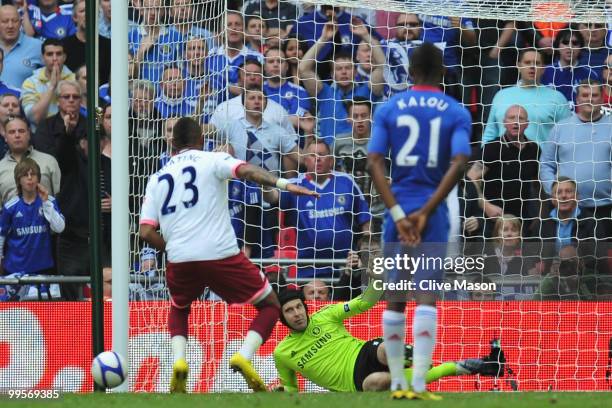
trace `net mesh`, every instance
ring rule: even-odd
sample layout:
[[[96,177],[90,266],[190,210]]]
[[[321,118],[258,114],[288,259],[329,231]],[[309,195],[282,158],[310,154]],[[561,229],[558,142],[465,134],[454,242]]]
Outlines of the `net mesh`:
[[[594,273],[608,261],[607,246],[589,250],[591,279],[578,282],[551,275],[543,287],[542,269],[560,267],[562,261],[557,242],[542,243],[551,206],[540,186],[536,158],[515,161],[521,176],[491,176],[495,160],[485,156],[479,141],[486,139],[488,122],[492,133],[504,131],[504,112],[495,111],[494,95],[502,88],[517,84],[520,50],[536,46],[543,51],[541,65],[552,64],[562,46],[553,40],[570,23],[568,41],[581,34],[583,55],[607,48],[605,24],[608,20],[607,1],[342,1],[313,1],[315,9],[285,1],[277,11],[265,11],[264,2],[244,1],[183,0],[165,4],[160,0],[142,0],[131,8],[130,149],[131,257],[133,277],[142,280],[130,287],[131,307],[131,341],[132,389],[167,392],[171,369],[169,339],[166,330],[167,292],[163,256],[148,248],[137,237],[138,216],[147,179],[173,154],[167,141],[177,117],[194,116],[204,127],[205,150],[221,149],[228,143],[234,156],[291,178],[313,165],[308,145],[316,138],[323,138],[331,147],[318,153],[334,157],[327,171],[335,171],[325,205],[295,209],[295,202],[277,204],[263,197],[261,190],[242,182],[229,183],[230,212],[238,240],[278,287],[301,286],[316,274],[327,288],[306,288],[339,301],[359,294],[366,257],[380,244],[383,205],[366,170],[367,143],[357,133],[369,136],[372,109],[409,85],[408,70],[412,49],[423,41],[431,41],[444,50],[446,66],[445,91],[463,103],[473,117],[474,166],[448,200],[451,241],[457,242],[453,255],[482,254],[495,226],[497,208],[481,208],[476,183],[486,199],[517,187],[526,194],[517,198],[518,215],[536,243],[523,247],[523,255],[509,265],[512,253],[491,274],[466,279],[497,283],[497,290],[450,292],[440,307],[443,315],[436,361],[475,357],[487,354],[490,341],[501,337],[516,376],[504,381],[481,382],[469,378],[441,384],[443,390],[504,389],[562,389],[606,389],[603,377],[607,340],[610,336],[609,304],[553,303],[501,303],[532,299],[545,287],[550,299],[603,299],[609,284]],[[248,390],[240,377],[229,370],[229,357],[237,350],[254,314],[253,309],[228,306],[207,290],[191,314],[188,359],[193,365],[189,388],[194,391]],[[576,82],[553,70],[550,81],[564,95],[537,96],[522,105],[532,114],[555,104],[565,113],[546,115],[532,128],[550,130],[576,102]],[[352,333],[365,340],[382,334],[380,310],[346,323]],[[254,364],[268,383],[277,378],[270,352],[287,331],[277,328],[270,342],[262,348]],[[353,7],[337,11],[335,35],[328,40],[329,49],[310,55],[326,21],[316,19],[330,10],[319,6]],[[333,82],[339,83],[342,74],[331,64],[347,52],[356,65],[352,91],[339,96]],[[578,183],[580,204],[592,205],[594,182],[607,182],[597,174]],[[577,241],[592,245],[598,224],[604,228],[611,215],[595,217]],[[604,58],[579,65],[604,83]],[[247,111],[263,110],[263,125],[247,124]],[[395,40],[398,28],[421,28],[421,33]],[[398,12],[417,14],[414,27],[409,20],[398,26]],[[264,109],[253,86],[263,87],[267,101]],[[610,152],[609,137],[597,146]],[[372,39],[362,43],[359,34],[369,33]],[[351,103],[352,119],[348,122],[346,102]],[[488,177],[476,164],[489,165]],[[306,390],[323,390],[307,382]],[[610,167],[610,159],[598,163]],[[309,12],[316,23],[308,24]]]

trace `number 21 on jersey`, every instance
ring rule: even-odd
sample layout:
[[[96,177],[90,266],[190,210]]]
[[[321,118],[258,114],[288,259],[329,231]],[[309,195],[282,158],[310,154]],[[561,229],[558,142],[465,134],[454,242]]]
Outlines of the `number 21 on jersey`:
[[[409,132],[407,140],[399,151],[396,158],[396,164],[399,166],[416,166],[419,159],[419,155],[410,155],[418,141],[421,134],[419,123],[415,117],[411,115],[402,115],[397,117],[397,127],[408,127]],[[427,162],[427,167],[434,168],[438,166],[438,155],[441,121],[441,116],[430,120],[430,132],[428,153]]]
[[[186,209],[193,207],[197,203],[199,196],[198,190],[194,182],[196,178],[196,169],[192,166],[187,166],[182,171],[182,175],[188,175],[188,180],[184,182],[184,186],[185,190],[189,190],[192,192],[191,199],[182,201],[182,203]],[[161,210],[162,216],[174,213],[177,208],[177,204],[171,205],[171,203],[175,185],[175,181],[171,174],[164,174],[159,177],[160,182],[165,180],[168,184],[168,192],[163,202]]]

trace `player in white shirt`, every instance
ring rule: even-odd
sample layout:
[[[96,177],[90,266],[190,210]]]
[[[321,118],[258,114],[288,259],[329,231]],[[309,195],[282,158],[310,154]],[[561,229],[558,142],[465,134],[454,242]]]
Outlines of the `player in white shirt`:
[[[252,303],[258,310],[258,315],[253,319],[241,348],[230,360],[231,367],[242,374],[250,387],[256,391],[265,391],[265,385],[250,362],[256,351],[270,335],[279,316],[280,305],[276,296],[263,274],[239,249],[231,224],[228,208],[227,180],[233,178],[246,179],[265,186],[275,186],[299,195],[308,195],[319,197],[317,193],[289,183],[260,168],[236,159],[225,153],[213,153],[201,151],[202,142],[201,129],[197,122],[185,116],[177,121],[173,129],[173,146],[178,153],[159,171],[151,176],[147,186],[140,219],[140,236],[155,249],[167,252],[167,284],[171,297],[171,307],[168,319],[174,361],[170,392],[185,392],[188,370],[185,354],[188,330],[188,320],[191,304],[208,287],[229,303]]]

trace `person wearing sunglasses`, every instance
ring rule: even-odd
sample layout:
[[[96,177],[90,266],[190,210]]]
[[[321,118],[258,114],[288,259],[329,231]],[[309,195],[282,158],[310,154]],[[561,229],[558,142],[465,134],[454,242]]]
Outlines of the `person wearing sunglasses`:
[[[542,76],[541,83],[545,85],[549,85],[564,95],[568,101],[573,103],[575,100],[576,87],[582,80],[589,79],[600,79],[598,73],[587,66],[579,65],[579,60],[584,50],[585,42],[580,32],[567,28],[559,32],[555,38],[553,45],[554,53],[554,59],[552,63],[547,65]]]

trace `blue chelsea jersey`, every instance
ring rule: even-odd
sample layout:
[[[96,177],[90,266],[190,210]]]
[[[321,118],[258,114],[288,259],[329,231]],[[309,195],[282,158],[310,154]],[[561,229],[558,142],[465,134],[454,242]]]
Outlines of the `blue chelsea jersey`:
[[[0,217],[0,233],[5,239],[5,254],[2,264],[7,273],[35,273],[53,267],[54,263],[52,256],[51,231],[49,223],[43,215],[43,203],[39,196],[32,204],[27,204],[18,196],[6,202]],[[56,200],[49,197],[56,211],[59,212]]]
[[[461,154],[470,156],[471,118],[469,112],[451,97],[444,94],[436,88],[424,86],[414,86],[413,88],[394,96],[377,110],[374,116],[372,135],[368,148],[369,153],[378,153],[386,156],[389,152],[392,163],[391,177],[393,181],[391,190],[397,195],[406,195],[426,200],[438,186],[448,169],[452,158]]]

